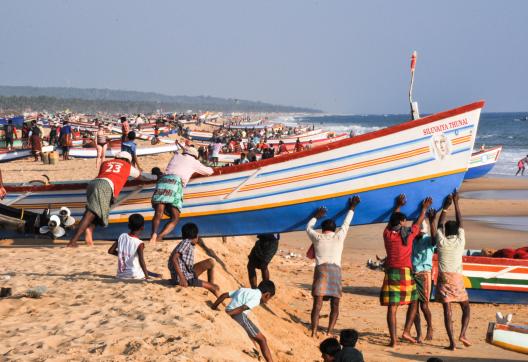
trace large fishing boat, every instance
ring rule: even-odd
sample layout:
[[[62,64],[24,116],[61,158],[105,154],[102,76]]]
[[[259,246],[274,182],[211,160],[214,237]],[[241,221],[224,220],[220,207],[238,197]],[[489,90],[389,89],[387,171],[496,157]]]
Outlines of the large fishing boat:
[[[262,233],[302,230],[318,206],[327,207],[329,217],[334,218],[339,225],[343,221],[349,197],[358,194],[362,201],[356,210],[353,225],[385,222],[389,218],[394,200],[401,192],[407,194],[408,202],[402,211],[411,217],[416,217],[421,201],[428,196],[433,196],[435,208],[440,208],[444,197],[460,186],[467,170],[477,131],[483,100],[468,105],[399,124],[391,127],[335,142],[319,147],[246,164],[217,168],[212,176],[193,178],[185,190],[184,205],[180,223],[172,236],[180,236],[181,226],[190,221],[197,223],[203,236],[251,235]],[[80,218],[85,208],[87,180],[39,185],[7,184],[8,197],[3,201],[14,207],[39,212],[46,208],[57,209],[63,206],[69,207],[76,218]],[[134,213],[141,213],[149,223],[153,216],[150,200],[155,184],[134,181],[128,183],[111,211],[109,228],[96,228],[95,238],[113,238],[127,230],[127,218]]]

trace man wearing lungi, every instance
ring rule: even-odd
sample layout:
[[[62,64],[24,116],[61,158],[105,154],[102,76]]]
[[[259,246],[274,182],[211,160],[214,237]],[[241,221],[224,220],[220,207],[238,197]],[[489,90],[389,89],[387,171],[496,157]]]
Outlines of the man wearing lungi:
[[[360,199],[357,195],[348,200],[349,208],[340,230],[336,232],[336,223],[331,219],[324,220],[321,225],[322,229],[321,234],[313,229],[318,219],[324,217],[326,213],[326,209],[322,207],[317,210],[314,216],[309,222],[306,230],[314,249],[316,263],[312,288],[313,304],[311,316],[311,321],[312,337],[316,336],[319,322],[320,311],[324,300],[330,300],[331,309],[328,328],[327,335],[331,334],[337,320],[339,313],[339,304],[342,293],[341,276],[341,260],[344,243],[356,206],[360,203]]]
[[[160,241],[176,227],[183,205],[183,189],[189,181],[194,173],[198,173],[202,175],[210,175],[214,172],[213,169],[202,164],[198,159],[199,155],[197,150],[193,146],[185,147],[178,143],[184,154],[175,153],[168,165],[166,171],[158,180],[151,200],[155,213],[152,222],[151,242]],[[159,225],[164,214],[170,216],[170,221],[166,224],[158,236],[158,231]]]
[[[30,139],[31,149],[34,156],[34,158],[35,162],[39,161],[39,156],[41,155],[42,151],[42,131],[38,126],[36,120],[32,121],[32,126],[30,132],[31,134]]]
[[[131,166],[132,156],[127,152],[121,151],[115,155],[114,159],[103,162],[100,168],[98,176],[87,185],[87,198],[86,209],[84,214],[75,233],[67,245],[69,247],[77,247],[77,242],[82,234],[86,231],[85,240],[88,245],[93,245],[93,231],[96,225],[107,226],[111,206],[118,197],[129,177],[138,178],[142,175],[139,170]],[[151,179],[145,176],[146,181]]]
[[[429,307],[429,303],[431,294],[432,280],[432,274],[433,256],[436,244],[433,238],[431,237],[429,224],[424,220],[421,225],[420,232],[414,241],[412,249],[412,259],[413,275],[416,287],[418,298],[418,303],[420,310],[417,310],[415,321],[415,326],[417,333],[417,338],[418,343],[422,343],[422,336],[420,311],[421,310],[427,322],[427,333],[425,339],[429,341],[433,338],[432,317]],[[427,214],[430,224],[434,223],[436,213],[434,209],[430,209]]]
[[[435,235],[438,253],[438,260],[439,272],[437,284],[437,298],[443,305],[445,326],[447,331],[450,342],[448,349],[452,350],[456,350],[456,345],[453,335],[453,327],[451,303],[455,302],[460,304],[462,311],[462,325],[459,339],[466,347],[471,345],[466,336],[466,332],[469,324],[470,316],[470,306],[467,292],[464,285],[464,281],[462,273],[462,257],[464,253],[465,245],[465,235],[459,203],[459,196],[456,190],[453,194],[447,197],[440,215],[438,223],[438,230],[432,229],[432,235]],[[456,221],[452,220],[445,222],[446,212],[453,202],[455,206]]]
[[[388,224],[383,233],[384,243],[387,255],[385,266],[385,275],[380,294],[380,303],[384,306],[388,306],[387,315],[387,320],[391,341],[389,347],[395,347],[397,343],[397,335],[396,328],[397,324],[396,317],[398,306],[403,305],[409,305],[407,312],[405,325],[402,338],[412,343],[416,343],[415,339],[411,337],[410,330],[415,319],[417,308],[417,295],[416,288],[412,273],[412,264],[411,257],[413,244],[414,240],[420,232],[420,226],[425,218],[425,214],[432,203],[432,199],[429,197],[422,202],[421,212],[418,218],[411,228],[406,226],[407,216],[399,211],[406,203],[405,195],[401,194],[397,199],[395,209],[391,216]]]

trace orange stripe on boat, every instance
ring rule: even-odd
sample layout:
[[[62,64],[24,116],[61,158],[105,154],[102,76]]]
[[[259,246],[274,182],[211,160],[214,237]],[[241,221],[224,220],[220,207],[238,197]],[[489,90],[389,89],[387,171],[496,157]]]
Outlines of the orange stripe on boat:
[[[481,289],[488,290],[512,291],[528,292],[528,285],[523,287],[515,285],[509,285],[507,286],[503,285],[499,285],[487,283],[481,283]]]

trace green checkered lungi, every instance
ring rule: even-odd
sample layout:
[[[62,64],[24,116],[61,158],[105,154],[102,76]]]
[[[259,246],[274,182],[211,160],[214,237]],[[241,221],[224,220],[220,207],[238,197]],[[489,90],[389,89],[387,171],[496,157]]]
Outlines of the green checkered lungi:
[[[166,204],[171,205],[175,207],[181,212],[183,205],[183,188],[181,180],[179,176],[173,175],[163,175],[157,182],[153,195],[151,200],[152,204]]]

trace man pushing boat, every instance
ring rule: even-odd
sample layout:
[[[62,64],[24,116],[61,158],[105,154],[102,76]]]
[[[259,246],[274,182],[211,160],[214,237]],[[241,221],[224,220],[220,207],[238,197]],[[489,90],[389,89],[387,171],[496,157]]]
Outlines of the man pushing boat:
[[[103,162],[100,169],[97,177],[88,184],[86,195],[87,197],[86,210],[75,233],[67,245],[69,247],[76,247],[80,237],[84,232],[87,245],[93,245],[93,231],[97,225],[107,227],[111,205],[116,201],[120,193],[130,176],[136,179],[141,177],[141,172],[136,168],[131,165],[132,157],[128,152],[122,151],[117,153],[114,159]],[[144,176],[144,180],[150,180],[151,178]]]
[[[324,300],[330,300],[330,306],[331,310],[329,320],[327,335],[331,335],[339,314],[339,303],[342,295],[341,274],[341,263],[344,241],[348,232],[356,207],[360,202],[360,198],[356,195],[349,199],[348,204],[348,210],[340,230],[336,231],[337,227],[335,221],[331,219],[324,220],[321,225],[322,233],[317,232],[314,227],[318,220],[326,215],[326,209],[323,207],[318,208],[316,212],[307,225],[306,231],[312,244],[313,249],[312,256],[316,259],[316,264],[312,288],[313,304],[311,315],[311,321],[312,337],[316,336],[318,328],[320,311]]]
[[[155,213],[152,222],[152,232],[150,242],[161,240],[175,228],[179,220],[179,216],[183,206],[183,189],[187,184],[194,173],[198,173],[202,175],[212,175],[213,169],[202,164],[198,159],[199,155],[197,149],[192,146],[184,146],[177,142],[183,153],[175,153],[170,161],[164,174],[158,180],[151,200]],[[158,229],[164,213],[170,217],[170,221],[166,224],[158,236]]]

